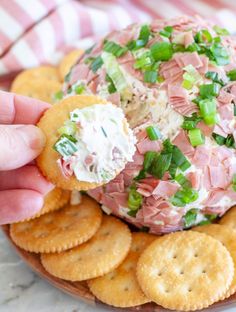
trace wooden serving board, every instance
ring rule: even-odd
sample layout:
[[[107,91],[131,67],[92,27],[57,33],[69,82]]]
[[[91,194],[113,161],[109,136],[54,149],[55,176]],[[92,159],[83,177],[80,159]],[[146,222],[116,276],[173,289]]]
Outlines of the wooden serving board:
[[[9,241],[18,254],[30,268],[42,278],[50,283],[57,288],[66,293],[95,307],[97,306],[105,309],[111,311],[130,312],[134,311],[149,312],[165,312],[170,311],[159,306],[154,303],[145,304],[137,307],[129,308],[121,309],[123,308],[115,308],[104,304],[95,298],[93,294],[88,289],[86,282],[71,282],[60,279],[55,277],[51,275],[45,270],[41,264],[39,255],[34,253],[27,252],[15,245],[12,241],[10,237],[9,231],[9,227],[10,226],[6,225],[1,227],[6,236]],[[223,308],[229,307],[235,304],[236,308],[236,293],[229,298],[223,301],[221,301],[211,306],[210,308],[201,311],[210,311],[212,312],[223,311]]]

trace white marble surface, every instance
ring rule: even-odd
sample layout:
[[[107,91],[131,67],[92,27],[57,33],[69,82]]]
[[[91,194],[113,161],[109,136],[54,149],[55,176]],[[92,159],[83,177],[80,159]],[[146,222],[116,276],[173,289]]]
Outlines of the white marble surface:
[[[54,288],[31,271],[18,256],[6,240],[2,232],[0,230],[0,312],[30,312],[28,311],[36,312],[105,312],[105,310],[91,307],[84,303],[69,296]],[[220,311],[235,312],[236,310],[236,304],[234,307],[227,309],[223,309]]]

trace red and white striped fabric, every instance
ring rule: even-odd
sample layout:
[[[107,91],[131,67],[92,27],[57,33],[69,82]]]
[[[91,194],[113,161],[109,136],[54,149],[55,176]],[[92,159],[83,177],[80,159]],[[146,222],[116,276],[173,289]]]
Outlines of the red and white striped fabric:
[[[236,33],[236,2],[228,0],[196,0],[194,1],[184,0],[80,0],[2,0],[0,2],[0,82],[12,78],[16,73],[25,68],[36,66],[40,64],[56,64],[63,54],[76,47],[85,48],[92,44],[96,39],[114,29],[119,29],[133,22],[146,22],[154,18],[168,18],[184,14],[199,14],[210,19]]]

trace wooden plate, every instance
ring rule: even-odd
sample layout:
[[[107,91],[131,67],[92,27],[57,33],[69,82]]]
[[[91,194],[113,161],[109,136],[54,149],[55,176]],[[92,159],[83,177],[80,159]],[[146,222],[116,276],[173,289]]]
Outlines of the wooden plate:
[[[92,295],[87,286],[86,282],[69,282],[55,277],[46,272],[41,264],[40,260],[39,255],[25,251],[16,246],[12,241],[9,234],[9,226],[2,226],[3,231],[10,242],[18,254],[33,271],[57,288],[70,295],[74,297],[84,301],[90,305],[98,306],[111,311],[120,311],[127,312],[131,311],[152,312],[165,312],[170,311],[163,308],[153,303],[143,305],[132,308],[128,308],[124,309],[116,308],[106,305],[99,301]],[[228,307],[229,309],[230,305],[236,304],[236,293],[229,298],[223,301],[217,303],[213,305],[209,308],[203,311],[213,311],[211,312],[223,311],[223,308]]]

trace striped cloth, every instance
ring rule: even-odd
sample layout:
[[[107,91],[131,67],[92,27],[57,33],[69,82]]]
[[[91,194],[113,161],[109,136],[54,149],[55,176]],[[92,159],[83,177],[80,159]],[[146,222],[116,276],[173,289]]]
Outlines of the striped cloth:
[[[41,64],[56,64],[63,54],[76,47],[81,48],[85,48],[92,44],[95,40],[112,30],[121,28],[133,22],[147,22],[154,18],[169,18],[184,14],[199,14],[229,29],[232,33],[236,33],[236,1],[226,0],[146,0],[29,0],[0,0],[0,82],[6,81],[11,78],[22,69],[40,65]]]

